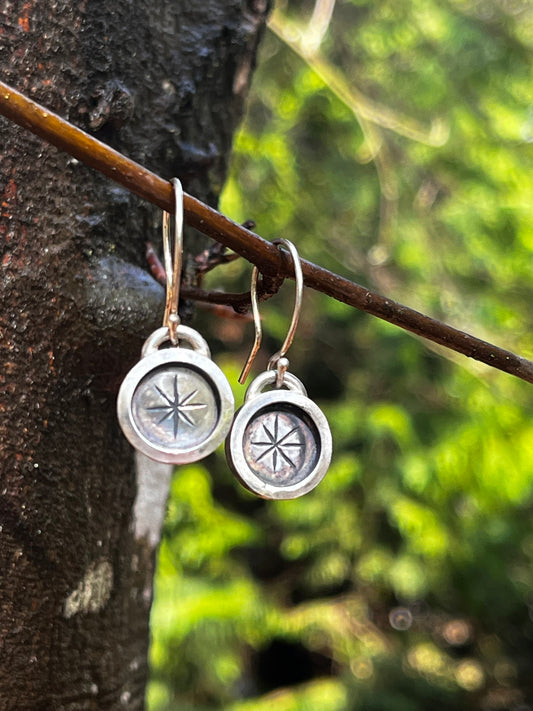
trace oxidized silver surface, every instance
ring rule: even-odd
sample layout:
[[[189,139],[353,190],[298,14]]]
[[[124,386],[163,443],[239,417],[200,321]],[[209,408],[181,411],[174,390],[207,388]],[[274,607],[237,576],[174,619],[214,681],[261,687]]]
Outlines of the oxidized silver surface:
[[[226,455],[230,466],[243,485],[263,498],[274,499],[290,499],[303,495],[312,489],[321,481],[328,469],[332,452],[332,441],[329,426],[324,415],[317,405],[306,396],[305,388],[297,378],[289,373],[284,375],[284,382],[290,390],[278,389],[261,393],[263,386],[275,383],[276,373],[269,370],[254,380],[247,391],[244,405],[237,412],[226,445]]]
[[[230,386],[222,372],[210,358],[208,346],[198,333],[186,327],[178,326],[179,339],[188,340],[195,350],[175,347],[158,350],[158,346],[168,339],[168,329],[163,327],[150,336],[143,349],[143,356],[127,375],[120,388],[117,404],[117,411],[119,422],[126,437],[135,448],[157,461],[178,464],[196,461],[208,455],[222,442],[230,427],[234,408],[234,401]]]

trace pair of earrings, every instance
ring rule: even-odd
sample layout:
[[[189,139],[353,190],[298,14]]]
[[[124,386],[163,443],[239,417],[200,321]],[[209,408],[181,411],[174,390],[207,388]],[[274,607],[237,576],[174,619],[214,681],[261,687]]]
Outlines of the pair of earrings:
[[[198,332],[180,323],[178,308],[182,250],[183,218],[183,194],[180,181],[173,179],[176,208],[173,250],[170,243],[170,216],[166,211],[163,216],[164,265],[167,277],[166,305],[163,326],[150,335],[143,347],[140,361],[128,373],[120,388],[117,404],[118,419],[125,436],[134,447],[154,460],[176,464],[198,461],[212,452],[226,439],[226,455],[229,466],[243,485],[255,494],[268,499],[289,499],[303,495],[315,487],[325,475],[331,459],[332,447],[331,433],[325,415],[308,397],[301,381],[289,372],[286,353],[293,340],[301,307],[303,279],[299,256],[293,244],[286,240],[277,240],[288,248],[294,264],[296,285],[296,302],[290,328],[281,350],[270,359],[267,371],[256,377],[247,390],[243,406],[234,415],[234,398],[229,384],[223,373],[211,359],[208,344]],[[261,344],[261,324],[259,316],[257,293],[258,269],[253,267],[251,297],[255,328],[255,342],[238,381],[243,385]],[[181,342],[187,342],[191,348],[181,348]],[[275,386],[272,390],[262,392],[268,386]],[[171,347],[159,348],[169,342]]]

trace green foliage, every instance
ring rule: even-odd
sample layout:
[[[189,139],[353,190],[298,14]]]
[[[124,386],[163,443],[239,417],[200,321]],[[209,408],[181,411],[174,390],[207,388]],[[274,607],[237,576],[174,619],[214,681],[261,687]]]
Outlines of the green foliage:
[[[302,499],[285,502],[260,502],[235,483],[220,453],[175,473],[161,552],[153,617],[151,711],[228,708],[232,711],[331,711],[425,711],[429,709],[526,709],[533,700],[529,661],[533,624],[533,535],[529,521],[532,506],[533,436],[531,386],[430,346],[385,323],[314,293],[305,293],[303,317],[291,353],[291,368],[326,412],[334,435],[334,458],[328,475],[317,489]],[[319,50],[306,26],[314,5],[304,0],[280,1],[263,47],[246,121],[236,141],[231,174],[221,209],[236,220],[255,219],[260,235],[293,239],[304,256],[394,298],[529,357],[533,355],[531,302],[532,298],[533,236],[530,199],[533,170],[532,10],[527,3],[459,0],[338,0]],[[207,331],[230,381],[235,382],[252,337],[248,322],[200,316],[198,327]],[[289,284],[262,310],[265,335],[258,370],[281,344],[293,301]],[[210,275],[212,285],[246,290],[251,268],[238,262]]]

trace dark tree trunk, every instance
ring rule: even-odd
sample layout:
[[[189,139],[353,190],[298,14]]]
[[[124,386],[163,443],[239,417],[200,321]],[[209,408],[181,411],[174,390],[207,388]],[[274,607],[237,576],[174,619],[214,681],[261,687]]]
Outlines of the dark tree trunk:
[[[143,708],[154,553],[168,467],[135,466],[134,454],[118,429],[115,413],[116,392],[124,374],[138,358],[142,340],[162,322],[163,290],[146,273],[144,240],[157,240],[156,211],[88,168],[0,118],[0,243],[1,249],[0,440],[0,710],[135,709]],[[232,136],[241,114],[259,36],[267,10],[267,0],[114,0],[108,3],[91,0],[0,0],[0,66],[4,80],[164,177],[180,176],[187,191],[214,205],[224,179]],[[188,234],[188,254],[200,252],[207,245],[204,237]]]

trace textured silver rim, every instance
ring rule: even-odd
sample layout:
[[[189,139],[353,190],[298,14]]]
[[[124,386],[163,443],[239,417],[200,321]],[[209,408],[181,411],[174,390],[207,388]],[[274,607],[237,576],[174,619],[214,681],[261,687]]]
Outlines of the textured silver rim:
[[[328,470],[332,454],[332,441],[331,432],[326,417],[315,403],[299,392],[283,390],[275,390],[260,394],[246,401],[235,415],[226,444],[226,455],[231,469],[242,484],[251,491],[265,499],[292,499],[306,494],[318,485]],[[272,405],[279,405],[281,411],[285,405],[294,410],[299,410],[310,418],[316,428],[319,452],[315,466],[303,480],[291,485],[279,486],[263,481],[250,467],[244,451],[244,440],[246,428],[256,415]]]
[[[214,451],[223,441],[231,425],[234,408],[234,398],[226,377],[213,361],[193,350],[173,347],[152,352],[140,360],[127,375],[122,384],[117,398],[117,416],[125,436],[135,448],[149,457],[157,461],[174,464],[180,464],[198,461]],[[214,428],[208,437],[199,445],[187,448],[165,447],[159,443],[154,444],[141,433],[134,420],[132,409],[133,397],[139,384],[151,372],[165,365],[170,366],[185,366],[195,371],[203,378],[210,388],[218,405],[219,415]]]

